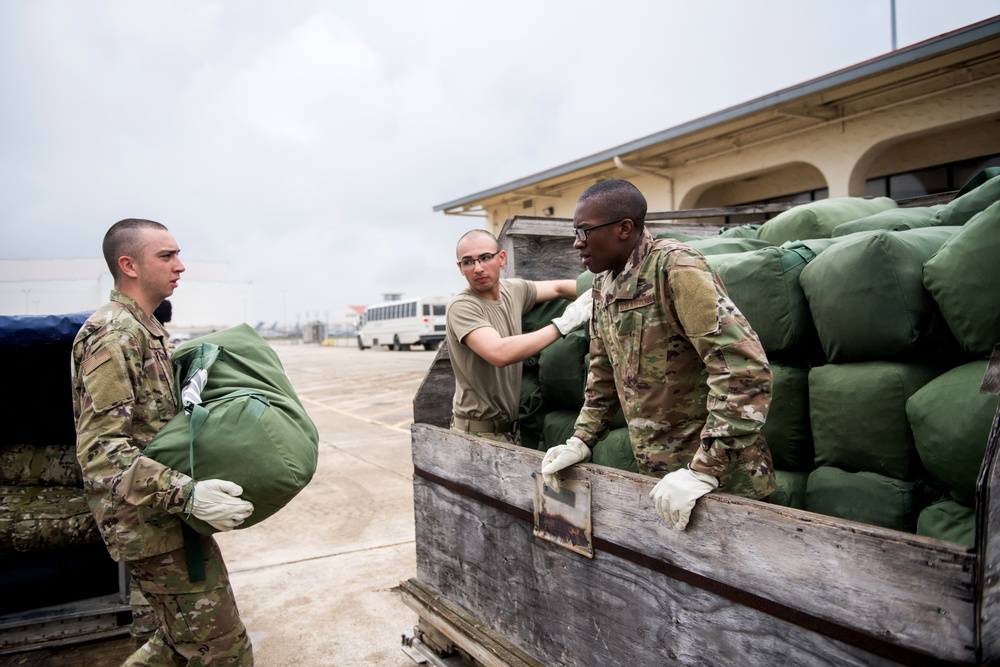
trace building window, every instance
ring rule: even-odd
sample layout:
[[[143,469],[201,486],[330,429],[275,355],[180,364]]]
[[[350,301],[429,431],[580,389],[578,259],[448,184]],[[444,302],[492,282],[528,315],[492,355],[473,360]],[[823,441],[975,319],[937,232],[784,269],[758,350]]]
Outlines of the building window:
[[[992,155],[965,160],[915,171],[888,175],[866,180],[865,196],[871,197],[886,196],[897,200],[939,194],[959,190],[973,177],[987,167],[1000,167],[1000,155]]]

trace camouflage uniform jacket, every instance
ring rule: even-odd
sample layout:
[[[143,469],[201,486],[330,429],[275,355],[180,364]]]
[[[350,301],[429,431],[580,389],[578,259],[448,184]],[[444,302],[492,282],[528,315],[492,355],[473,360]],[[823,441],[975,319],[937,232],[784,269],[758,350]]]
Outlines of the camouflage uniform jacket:
[[[690,247],[671,240],[655,241],[645,229],[626,266],[617,277],[603,271],[594,280],[594,314],[591,324],[590,363],[584,403],[573,434],[587,443],[597,443],[606,433],[618,400],[624,412],[640,473],[660,476],[685,466],[718,477],[725,492],[756,498],[766,497],[776,488],[771,456],[761,433],[770,404],[772,374],[760,342],[702,255]]]
[[[93,314],[82,326],[73,344],[74,410],[77,422],[77,456],[82,468],[89,504],[112,558],[129,561],[168,552],[183,546],[180,518],[175,515],[183,510],[193,490],[193,479],[146,457],[141,453],[161,427],[178,412],[166,330],[131,298],[113,289],[110,302]]]

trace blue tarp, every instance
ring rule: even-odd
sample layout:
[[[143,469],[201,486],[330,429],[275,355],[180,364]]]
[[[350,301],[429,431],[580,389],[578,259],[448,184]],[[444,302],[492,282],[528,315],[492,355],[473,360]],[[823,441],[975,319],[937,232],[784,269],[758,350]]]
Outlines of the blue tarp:
[[[36,316],[29,315],[19,316],[0,316],[0,346],[31,346],[67,342],[72,342],[80,328],[91,313],[90,312],[69,314]]]

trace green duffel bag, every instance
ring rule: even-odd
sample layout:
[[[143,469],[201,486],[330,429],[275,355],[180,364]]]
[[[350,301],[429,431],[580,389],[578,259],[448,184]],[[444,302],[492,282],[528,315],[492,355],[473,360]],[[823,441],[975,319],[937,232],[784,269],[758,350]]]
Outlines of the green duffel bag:
[[[907,417],[906,401],[921,388],[940,374],[942,369],[931,365],[876,361],[837,365],[831,364],[811,368],[809,375],[809,408],[816,466],[833,466],[851,471],[867,471],[903,480],[915,479],[920,472],[919,463]]]
[[[935,216],[935,224],[942,226],[960,226],[965,224],[978,214],[996,202],[1000,200],[1000,174],[984,180],[980,175],[976,175],[960,192],[958,196],[938,211]]]
[[[798,251],[802,253],[807,257],[807,261],[811,261],[815,257],[834,245],[868,236],[878,230],[872,231],[860,231],[845,235],[835,237],[816,239],[806,239],[786,242],[777,247]]]
[[[537,373],[537,367],[530,369],[526,369],[522,374],[520,390],[518,418],[521,438],[521,445],[534,449],[538,449],[541,436],[545,413],[540,384]]]
[[[962,347],[972,353],[987,355],[1000,340],[1000,199],[967,222],[923,265],[922,284],[930,292],[951,332]]]
[[[960,197],[980,186],[992,179],[1000,175],[1000,166],[991,166],[983,169],[967,181],[960,190],[956,193],[955,198]]]
[[[537,303],[527,313],[522,316],[522,333],[527,333],[539,330],[550,324],[553,319],[561,315],[571,301],[562,299],[555,299]],[[540,360],[540,353],[524,360],[522,364],[525,369],[537,367]]]
[[[201,402],[175,416],[160,430],[143,452],[146,456],[199,480],[220,479],[231,481],[243,487],[242,499],[253,502],[254,512],[239,528],[247,528],[273,515],[292,499],[312,478],[318,460],[318,432],[298,398],[276,354],[254,329],[244,324],[189,341],[178,347],[172,357],[179,402],[181,390],[200,369],[207,370],[207,380],[201,394]],[[217,532],[211,525],[187,515],[184,520],[199,533],[206,534]]]
[[[987,368],[987,360],[977,360],[951,369],[930,381],[910,397],[906,404],[906,412],[914,439],[916,450],[927,473],[947,491],[952,500],[967,505],[975,505],[977,480],[985,452],[991,427],[1000,399],[997,395],[980,393],[979,388]]]
[[[585,359],[589,349],[589,341],[586,332],[578,329],[555,341],[541,352],[539,363],[539,380],[541,387],[543,401],[548,409],[572,408],[579,409],[583,404],[584,392],[587,376],[587,369]]]
[[[723,237],[736,238],[756,238],[759,229],[761,225],[759,224],[747,224],[737,226],[724,228],[720,231],[719,235]]]
[[[631,472],[638,472],[637,464],[627,428],[618,428],[612,430],[601,440],[595,446],[592,452],[592,463]]]
[[[806,510],[816,513],[907,532],[915,532],[917,517],[921,508],[915,482],[907,482],[870,472],[849,472],[833,467],[820,467],[809,474],[806,491]]]
[[[554,446],[565,444],[569,437],[573,435],[575,422],[579,411],[562,409],[549,411],[544,415],[542,435],[538,450],[545,451]]]
[[[771,362],[773,377],[772,398],[766,422],[763,428],[763,434],[772,455],[774,467],[779,470],[793,471],[812,470],[815,457],[809,415],[808,369]]]
[[[826,358],[833,363],[839,363],[899,357],[928,351],[943,352],[957,347],[932,298],[924,288],[922,277],[923,264],[960,228],[948,227],[929,227],[899,232],[878,231],[850,237],[829,247],[803,268],[800,280]]]
[[[777,246],[789,241],[823,238],[829,238],[838,225],[872,215],[881,211],[897,207],[896,201],[886,197],[867,199],[856,197],[846,197],[819,200],[796,206],[779,214],[762,225],[758,231],[757,237]]]
[[[775,245],[754,237],[733,237],[715,236],[692,241],[686,244],[699,251],[702,255],[706,256],[750,252]]]
[[[802,510],[806,510],[806,494],[809,471],[786,471],[775,468],[776,489],[768,499],[769,503]]]
[[[834,228],[832,232],[832,237],[838,237],[861,231],[876,231],[880,230],[893,231],[901,231],[937,225],[935,215],[944,205],[937,206],[901,208],[888,209],[869,216],[841,224]]]
[[[638,473],[638,471],[627,428],[621,427],[611,429],[604,437],[594,445],[590,461],[597,464]],[[578,411],[556,410],[545,415],[542,442],[539,448],[544,452],[552,447],[564,444],[572,436]]]
[[[776,353],[793,347],[801,342],[806,334],[811,332],[812,322],[805,296],[799,282],[799,276],[808,261],[815,257],[811,251],[803,247],[788,249],[773,246],[750,252],[712,255],[705,259],[716,270],[732,301],[746,318],[758,336],[767,353]]]
[[[923,509],[918,516],[916,527],[916,534],[922,536],[944,540],[961,544],[968,547],[975,547],[976,519],[976,508],[960,504],[953,501],[945,500],[933,504]]]

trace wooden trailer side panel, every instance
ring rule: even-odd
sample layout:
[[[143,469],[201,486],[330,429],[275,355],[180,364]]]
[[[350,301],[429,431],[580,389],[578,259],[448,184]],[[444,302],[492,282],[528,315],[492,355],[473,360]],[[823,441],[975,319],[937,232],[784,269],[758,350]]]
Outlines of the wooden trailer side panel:
[[[453,410],[453,400],[455,389],[455,379],[450,360],[447,338],[440,346],[428,372],[418,389],[413,399],[414,413],[414,422],[429,424],[445,428],[449,427]]]
[[[503,272],[503,277],[513,277],[530,280],[553,280],[576,276],[585,270],[573,245],[572,220],[556,218],[514,217],[506,222],[498,240],[499,249],[506,251],[507,262]],[[710,236],[718,233],[719,225],[706,225],[691,221],[688,225],[660,222],[647,222],[646,226],[654,236],[671,231]]]
[[[592,481],[595,559],[589,559],[532,536],[532,473],[540,467],[541,453],[418,424],[413,427],[418,578],[547,664],[658,664],[671,659],[683,664],[871,664],[894,660],[904,664],[931,664],[934,658],[961,663],[975,662],[972,553],[956,545],[713,493],[700,501],[687,532],[674,531],[660,520],[647,496],[654,479],[593,465],[575,465],[568,476]]]

